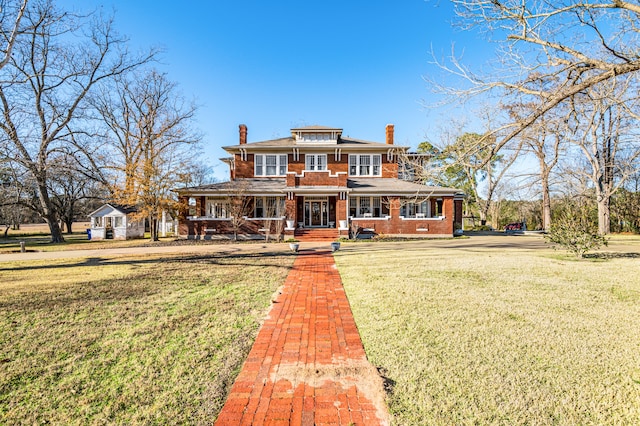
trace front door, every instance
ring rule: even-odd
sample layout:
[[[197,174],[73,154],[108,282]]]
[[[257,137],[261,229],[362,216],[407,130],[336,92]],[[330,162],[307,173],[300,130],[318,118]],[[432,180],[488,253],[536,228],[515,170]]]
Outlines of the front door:
[[[325,200],[315,200],[311,201],[305,201],[305,226],[310,227],[326,227],[328,224],[328,202]]]

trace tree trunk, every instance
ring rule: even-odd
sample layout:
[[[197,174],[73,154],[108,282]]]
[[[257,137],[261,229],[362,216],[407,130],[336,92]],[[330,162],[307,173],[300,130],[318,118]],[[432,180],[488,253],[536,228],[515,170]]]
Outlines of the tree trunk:
[[[600,195],[597,199],[598,215],[598,230],[599,234],[603,236],[610,234],[610,197]]]
[[[48,225],[50,230],[51,236],[51,243],[61,243],[65,242],[59,223],[55,215],[52,211],[46,211],[44,218]]]
[[[38,196],[42,210],[42,216],[47,223],[49,227],[51,235],[51,243],[60,243],[65,242],[55,210],[55,207],[48,195],[48,190],[45,183],[38,183]]]
[[[10,228],[10,225],[5,225],[5,228],[3,238],[7,238],[8,236],[8,232]]]
[[[487,222],[487,220],[489,205],[488,203],[478,203],[479,210],[479,214],[481,226],[485,226]]]
[[[155,217],[151,214],[149,217],[150,233],[150,237],[151,241],[159,241],[158,232],[158,221],[156,217]]]
[[[67,230],[67,234],[72,234],[72,229],[73,219],[71,218],[67,218],[65,221]]]
[[[542,186],[542,194],[543,198],[542,203],[542,226],[543,230],[548,232],[550,228],[551,224],[551,202],[549,186],[549,182],[548,175],[543,175],[541,184]]]

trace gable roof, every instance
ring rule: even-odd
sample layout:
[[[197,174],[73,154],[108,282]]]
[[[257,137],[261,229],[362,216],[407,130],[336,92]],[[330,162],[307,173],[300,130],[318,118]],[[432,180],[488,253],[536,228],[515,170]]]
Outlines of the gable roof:
[[[135,206],[131,206],[123,205],[112,203],[106,203],[96,210],[88,215],[90,217],[101,217],[106,216],[115,212],[119,213],[123,215],[126,215],[130,213],[134,213],[138,211]]]

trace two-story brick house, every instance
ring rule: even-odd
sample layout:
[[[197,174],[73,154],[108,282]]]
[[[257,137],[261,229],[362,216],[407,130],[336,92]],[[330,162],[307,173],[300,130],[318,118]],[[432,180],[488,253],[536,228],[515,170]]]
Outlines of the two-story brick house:
[[[389,236],[424,237],[452,236],[462,223],[462,193],[453,188],[428,186],[399,179],[398,160],[409,148],[394,145],[394,125],[386,125],[386,143],[364,141],[342,136],[342,129],[319,126],[313,126],[291,129],[291,137],[248,143],[247,138],[247,126],[240,125],[239,144],[223,147],[232,157],[223,159],[230,166],[230,178],[229,182],[177,189],[184,208],[180,217],[179,233],[181,237],[195,239],[227,237],[233,234],[231,217],[239,198],[244,197],[247,201],[239,234],[246,238],[261,238],[268,226],[272,233],[274,224],[278,223],[285,234],[293,235],[296,230],[322,228],[333,230],[335,237],[349,235],[349,230],[358,229]]]

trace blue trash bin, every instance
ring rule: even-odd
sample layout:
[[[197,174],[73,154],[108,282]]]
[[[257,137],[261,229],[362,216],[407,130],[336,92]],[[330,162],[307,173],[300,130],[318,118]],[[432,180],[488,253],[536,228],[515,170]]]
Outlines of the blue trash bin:
[[[91,229],[86,229],[88,238],[88,240],[91,240]]]

